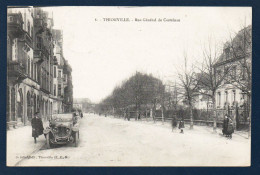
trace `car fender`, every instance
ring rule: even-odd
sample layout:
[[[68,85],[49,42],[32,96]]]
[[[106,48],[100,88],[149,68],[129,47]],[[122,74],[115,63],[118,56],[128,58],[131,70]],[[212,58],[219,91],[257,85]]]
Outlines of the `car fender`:
[[[76,132],[80,131],[79,130],[78,124],[77,127],[75,124],[72,128],[72,131]]]

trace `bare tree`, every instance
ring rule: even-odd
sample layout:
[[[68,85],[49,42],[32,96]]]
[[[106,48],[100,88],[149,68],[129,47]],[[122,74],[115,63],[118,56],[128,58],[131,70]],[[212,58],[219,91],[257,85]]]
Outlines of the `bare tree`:
[[[187,65],[188,61],[187,54],[185,51],[184,56],[184,62],[185,60],[184,69],[181,73],[179,71],[178,74],[178,78],[180,82],[179,85],[180,88],[183,96],[189,108],[190,118],[190,129],[193,129],[193,111],[192,113],[193,108],[193,104],[195,100],[194,97],[197,96],[198,92],[198,83],[197,79],[196,74],[194,71],[194,69],[193,65],[189,71]]]
[[[208,96],[212,101],[213,109],[213,131],[216,132],[217,125],[216,104],[216,93],[218,89],[222,86],[223,82],[227,76],[230,69],[230,66],[225,65],[224,68],[225,72],[221,69],[216,69],[216,66],[220,64],[220,57],[217,50],[217,45],[212,43],[211,39],[209,39],[207,44],[205,44],[203,50],[202,48],[203,56],[203,62],[201,67],[198,67],[200,71],[201,72],[197,75],[197,79],[199,84],[199,92],[200,94]]]

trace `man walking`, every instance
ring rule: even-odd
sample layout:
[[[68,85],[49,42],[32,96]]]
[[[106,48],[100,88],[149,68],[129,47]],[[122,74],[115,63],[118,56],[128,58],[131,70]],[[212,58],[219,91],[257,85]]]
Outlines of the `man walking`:
[[[43,134],[43,130],[44,130],[42,121],[40,117],[39,116],[39,112],[36,112],[34,116],[31,121],[32,129],[32,137],[34,138],[34,142],[37,143],[37,140],[36,139],[38,136]]]

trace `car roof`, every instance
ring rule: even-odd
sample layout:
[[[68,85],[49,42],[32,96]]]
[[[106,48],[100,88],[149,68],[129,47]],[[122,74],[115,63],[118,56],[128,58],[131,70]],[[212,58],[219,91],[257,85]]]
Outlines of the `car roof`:
[[[62,114],[53,114],[53,117],[56,118],[64,118],[62,117],[67,118],[74,116],[72,114],[72,113],[66,113]]]

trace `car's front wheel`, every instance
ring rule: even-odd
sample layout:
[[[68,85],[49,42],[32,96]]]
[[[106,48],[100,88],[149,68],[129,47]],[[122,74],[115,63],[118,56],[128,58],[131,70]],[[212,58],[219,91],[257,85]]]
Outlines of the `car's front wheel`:
[[[50,149],[52,147],[52,143],[50,141],[50,133],[49,133],[47,134],[46,134],[47,148],[48,149]]]
[[[74,146],[77,147],[78,145],[79,136],[79,132],[75,132],[74,141]]]

